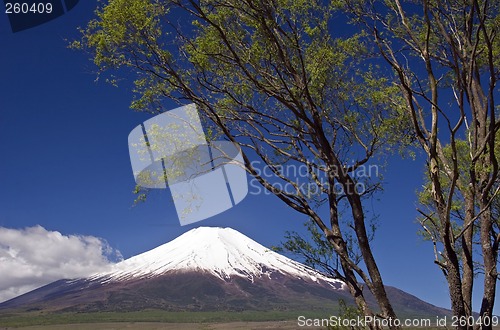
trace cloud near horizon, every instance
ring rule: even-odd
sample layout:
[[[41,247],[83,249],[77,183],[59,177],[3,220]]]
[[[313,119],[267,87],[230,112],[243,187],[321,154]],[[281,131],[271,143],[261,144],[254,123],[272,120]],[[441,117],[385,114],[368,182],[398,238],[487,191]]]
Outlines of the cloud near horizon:
[[[38,225],[21,229],[13,229],[0,227],[0,279],[0,302],[10,299],[39,287],[60,279],[85,277],[94,273],[106,270],[108,266],[122,259],[121,253],[109,245],[106,240],[94,236],[72,235],[64,235],[57,231],[50,231]]]

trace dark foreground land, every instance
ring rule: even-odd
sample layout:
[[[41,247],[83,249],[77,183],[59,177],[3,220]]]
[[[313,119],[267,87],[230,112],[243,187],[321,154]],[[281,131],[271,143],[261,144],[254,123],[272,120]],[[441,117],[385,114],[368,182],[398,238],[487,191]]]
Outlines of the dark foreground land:
[[[37,311],[23,312],[13,311],[0,313],[0,330],[22,329],[39,330],[61,330],[65,329],[84,330],[117,330],[121,329],[134,330],[157,330],[161,329],[182,330],[279,330],[306,329],[325,329],[325,327],[299,326],[297,318],[301,315],[309,319],[320,319],[330,317],[323,311],[254,311],[232,312],[228,311],[206,312],[171,312],[160,310],[145,310],[130,312],[95,312],[91,313],[85,312],[47,312]],[[406,330],[424,329],[422,328],[405,328]],[[426,328],[430,330],[439,328]]]
[[[289,330],[298,329],[297,322],[291,321],[263,321],[261,322],[240,322],[218,323],[168,323],[146,322],[125,322],[109,323],[75,324],[53,325],[36,326],[22,327],[22,329],[31,330],[62,330],[66,329],[83,330],[119,330],[123,329],[130,330],[161,330],[165,329],[172,330],[254,330]],[[5,327],[0,327],[0,330],[9,330],[18,328]],[[312,327],[310,329],[317,329]]]
[[[280,311],[256,312],[169,312],[154,310],[134,312],[72,313],[61,313],[31,312],[19,313],[13,312],[0,314],[0,330],[13,329],[47,330],[51,329],[58,330],[66,329],[85,330],[116,330],[120,329],[135,330],[155,330],[159,329],[186,330],[235,330],[252,329],[283,330],[298,329],[297,320],[298,315],[304,315],[311,318],[325,316],[314,312],[298,312]],[[306,329],[317,329],[311,326]]]
[[[12,330],[16,329],[33,330],[63,330],[67,329],[76,330],[120,330],[124,329],[129,330],[161,330],[165,329],[170,330],[284,330],[307,329],[314,330],[326,328],[322,327],[299,327],[295,321],[263,321],[259,322],[239,322],[217,323],[169,323],[147,322],[127,322],[105,323],[79,324],[49,325],[31,326],[18,328],[8,327],[0,327],[0,330]],[[429,330],[442,330],[446,328],[436,328],[426,328]],[[424,328],[418,328],[412,329],[408,328],[407,330],[421,330]]]
[[[126,322],[104,323],[80,324],[46,325],[22,327],[21,329],[28,330],[64,330],[66,329],[77,330],[162,330],[166,329],[171,330],[284,330],[307,329],[313,330],[322,329],[326,327],[299,327],[296,321],[261,321],[259,322],[239,322],[217,323],[169,323],[147,322]],[[12,330],[21,328],[5,327],[0,327],[0,330]],[[446,328],[426,328],[429,330],[442,330]],[[408,328],[405,330],[421,330],[424,328],[412,329]]]

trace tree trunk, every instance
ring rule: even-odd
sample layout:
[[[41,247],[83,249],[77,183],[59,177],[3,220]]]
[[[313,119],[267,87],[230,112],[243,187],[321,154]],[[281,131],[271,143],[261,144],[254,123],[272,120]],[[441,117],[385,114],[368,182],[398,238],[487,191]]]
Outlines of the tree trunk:
[[[350,268],[345,262],[341,260],[341,263],[346,281],[346,285],[348,286],[350,292],[354,299],[356,304],[361,311],[363,315],[373,318],[374,314],[368,305],[362,291],[362,287],[360,285],[357,281],[354,272]],[[369,328],[375,330],[380,329],[372,324],[367,324]]]
[[[359,243],[359,247],[369,274],[372,281],[373,293],[381,309],[381,312],[384,317],[390,319],[396,319],[397,317],[388,298],[379,270],[369,244],[361,202],[359,195],[354,194],[349,197],[348,198],[351,205],[356,235]],[[394,329],[398,327],[390,327]]]
[[[446,274],[453,315],[459,318],[466,318],[466,313],[462,291],[462,285],[460,269],[460,263],[455,249],[453,233],[448,210],[448,205],[445,199],[440,181],[440,173],[439,164],[436,152],[436,147],[437,143],[434,143],[430,150],[429,156],[430,160],[429,165],[429,174],[432,184],[433,199],[436,207],[436,212],[441,224],[440,229],[440,234],[444,248],[444,254],[446,270]],[[459,323],[456,328],[462,330],[467,330],[467,326],[463,326]]]
[[[474,280],[474,266],[472,253],[473,225],[470,225],[464,232],[463,236],[461,237],[462,253],[462,265],[463,269],[462,274],[462,293],[465,310],[466,317],[472,316],[472,295]],[[462,190],[465,191],[465,215],[464,224],[468,224],[475,216],[474,206],[475,202],[475,198],[474,189],[466,188]],[[473,172],[470,177],[475,178]],[[469,330],[473,328],[472,326],[468,326]]]
[[[492,221],[491,220],[491,213],[488,208],[481,216],[481,222],[480,235],[484,266],[484,290],[480,313],[481,318],[483,322],[482,329],[490,330],[492,329],[491,318],[493,314],[493,310],[495,299],[497,276],[497,259],[492,247],[491,238]],[[481,206],[482,207],[486,206],[485,201],[482,201]]]

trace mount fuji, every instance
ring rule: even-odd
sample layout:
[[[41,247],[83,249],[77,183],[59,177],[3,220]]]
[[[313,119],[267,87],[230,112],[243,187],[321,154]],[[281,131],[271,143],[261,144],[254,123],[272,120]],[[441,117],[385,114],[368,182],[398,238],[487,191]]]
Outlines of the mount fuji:
[[[0,304],[0,310],[26,310],[91,312],[96,311],[131,311],[149,309],[158,309],[174,311],[231,311],[254,310],[335,310],[340,299],[348,303],[353,301],[343,281],[330,278],[307,266],[272,251],[233,229],[225,228],[200,227],[189,231],[166,244],[113,265],[106,271],[81,279],[62,279],[12,299]],[[396,310],[408,315],[447,315],[447,310],[434,306],[395,288],[386,287]],[[374,302],[373,297],[368,296],[369,301]]]
[[[344,283],[338,280],[327,277],[304,265],[281,255],[261,245],[235,230],[228,228],[201,227],[189,231],[168,243],[114,265],[113,269],[106,273],[96,274],[90,278],[102,281],[120,281],[159,276],[171,273],[179,273],[196,272],[209,274],[224,281],[229,281],[235,277],[241,277],[253,282],[258,279],[267,277],[269,279],[285,276],[316,282],[321,282],[339,290],[343,289]]]

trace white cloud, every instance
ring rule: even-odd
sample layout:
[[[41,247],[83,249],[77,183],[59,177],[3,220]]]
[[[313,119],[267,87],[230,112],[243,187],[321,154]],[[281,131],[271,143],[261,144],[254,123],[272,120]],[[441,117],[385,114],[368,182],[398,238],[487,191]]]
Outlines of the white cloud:
[[[120,252],[110,247],[106,241],[100,238],[92,236],[70,235],[64,235],[56,231],[49,231],[39,225],[22,229],[12,229],[0,227],[0,302],[4,301],[59,279],[84,277],[96,272],[102,271],[115,261],[122,259]]]

